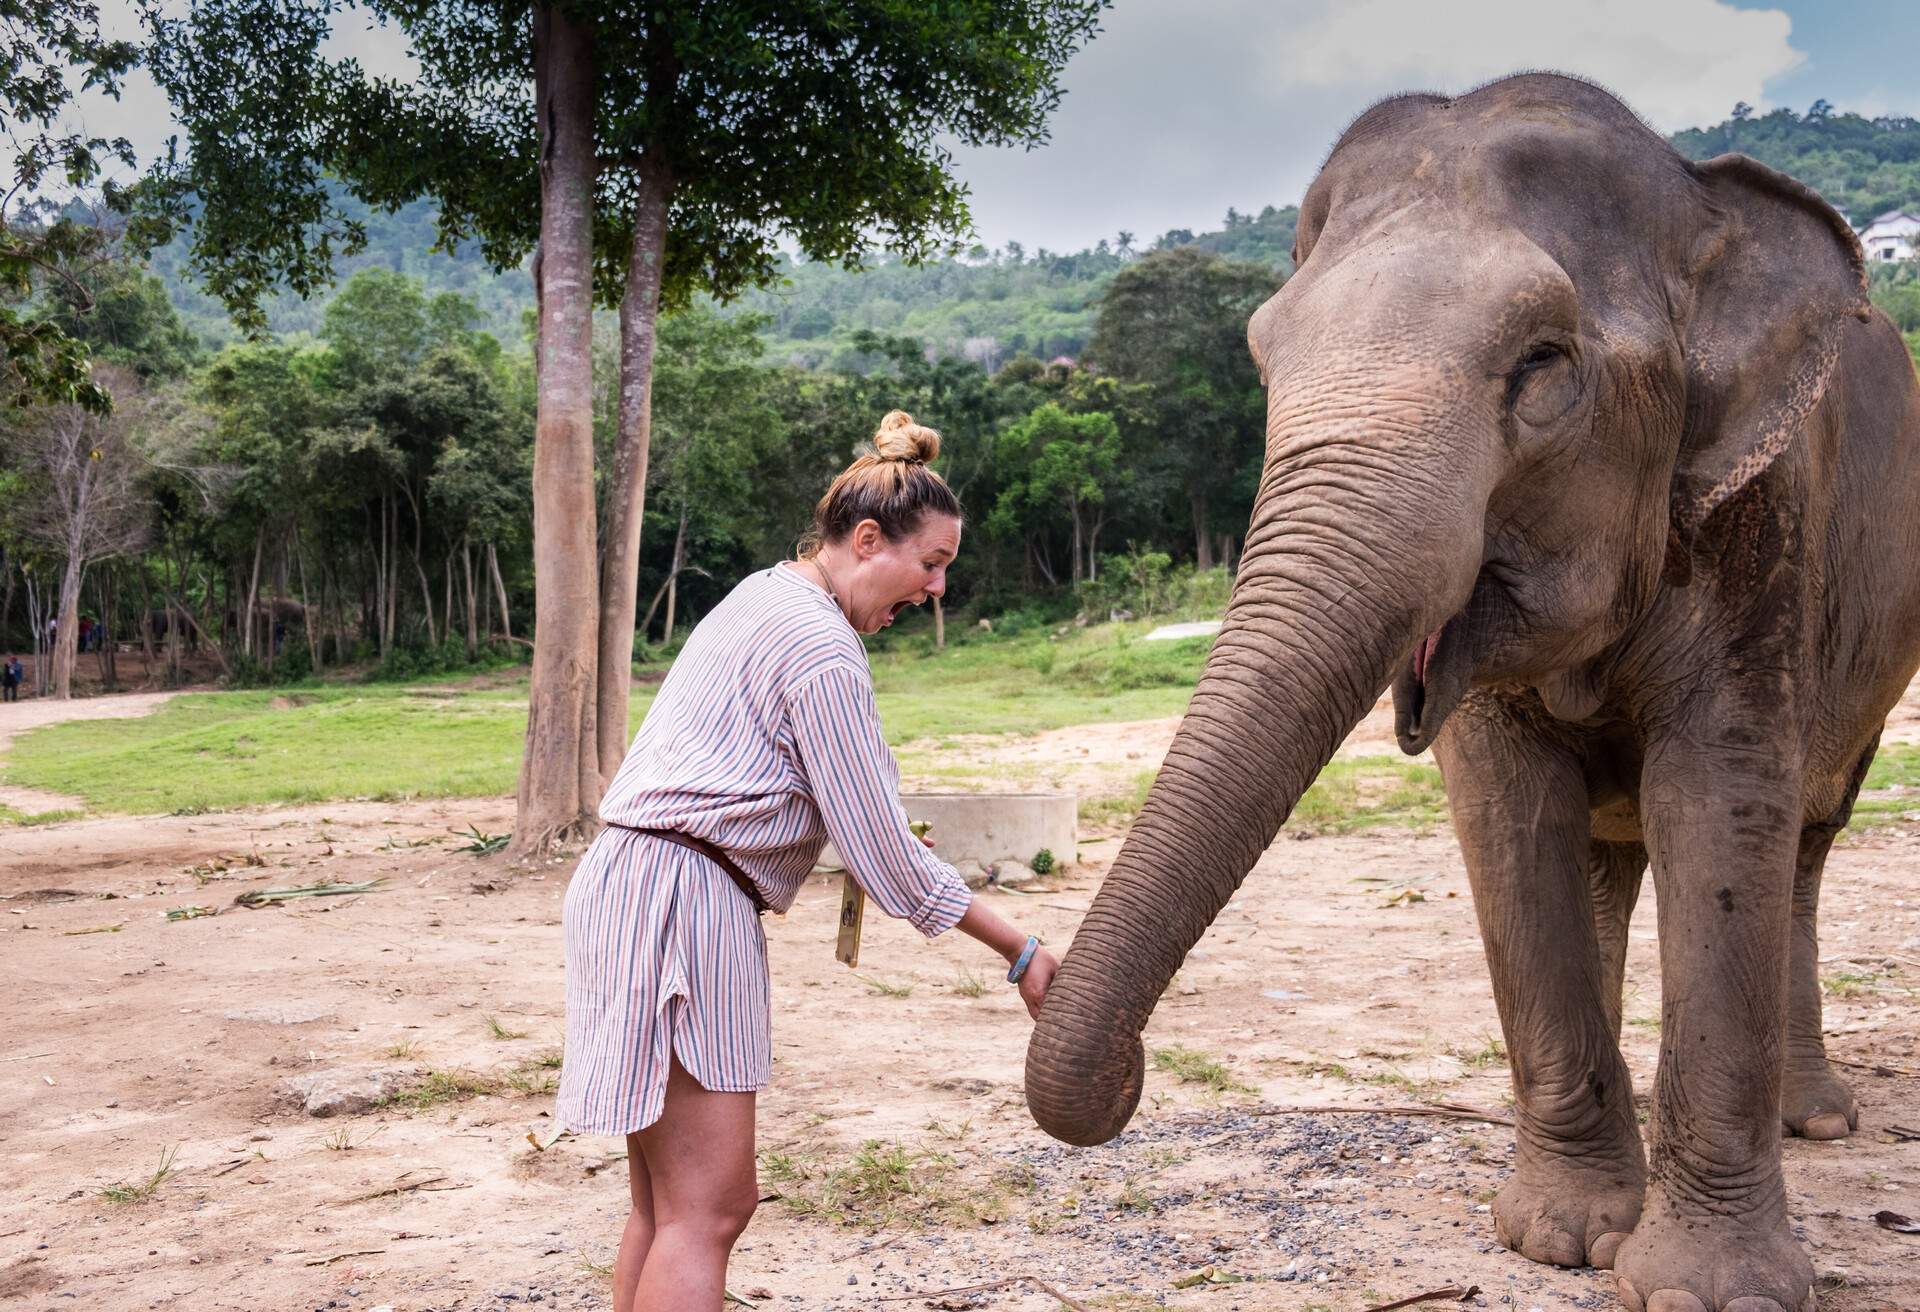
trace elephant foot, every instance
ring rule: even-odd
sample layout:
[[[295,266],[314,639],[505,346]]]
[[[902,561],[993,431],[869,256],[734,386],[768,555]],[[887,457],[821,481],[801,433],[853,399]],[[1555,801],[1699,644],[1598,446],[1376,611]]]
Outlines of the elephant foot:
[[[1500,1243],[1532,1261],[1566,1267],[1610,1268],[1621,1245],[1634,1230],[1641,1210],[1645,1179],[1637,1163],[1613,1163],[1607,1168],[1576,1164],[1570,1159],[1556,1157],[1518,1166],[1491,1206]]]
[[[1777,1225],[1700,1210],[1682,1213],[1658,1188],[1650,1190],[1640,1223],[1616,1255],[1614,1267],[1620,1299],[1633,1312],[1814,1312],[1813,1264],[1782,1222]]]
[[[1790,1134],[1813,1140],[1830,1140],[1844,1138],[1858,1126],[1858,1107],[1849,1085],[1836,1076],[1823,1060],[1818,1065],[1796,1070],[1790,1067],[1784,1073],[1781,1103],[1781,1117],[1785,1130]]]

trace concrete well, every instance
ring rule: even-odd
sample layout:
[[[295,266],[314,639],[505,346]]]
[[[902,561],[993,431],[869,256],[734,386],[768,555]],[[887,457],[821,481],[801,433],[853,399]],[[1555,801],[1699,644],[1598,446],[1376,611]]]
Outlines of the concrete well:
[[[904,794],[901,800],[910,819],[931,822],[935,853],[949,864],[972,860],[983,865],[1010,858],[1028,865],[1042,848],[1051,851],[1059,868],[1075,863],[1077,796],[1071,793],[1023,794],[954,793]],[[843,862],[830,842],[820,857],[821,867],[842,868]]]

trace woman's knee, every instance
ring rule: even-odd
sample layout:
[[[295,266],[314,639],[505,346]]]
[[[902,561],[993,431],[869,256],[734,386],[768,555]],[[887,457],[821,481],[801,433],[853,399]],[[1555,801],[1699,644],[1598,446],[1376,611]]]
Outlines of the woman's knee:
[[[744,1183],[701,1191],[693,1197],[666,1198],[659,1201],[668,1210],[666,1215],[656,1215],[655,1223],[662,1228],[670,1227],[697,1234],[710,1241],[730,1244],[742,1234],[750,1223],[758,1204],[757,1182],[750,1180]]]

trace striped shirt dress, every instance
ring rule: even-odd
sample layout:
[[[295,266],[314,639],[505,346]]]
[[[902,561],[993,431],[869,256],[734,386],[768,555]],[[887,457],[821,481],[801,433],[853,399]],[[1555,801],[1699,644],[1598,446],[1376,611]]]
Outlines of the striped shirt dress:
[[[642,1130],[662,1115],[670,1054],[709,1091],[751,1091],[767,1085],[771,1063],[769,978],[764,933],[751,902],[722,869],[700,853],[634,830],[674,829],[714,843],[748,874],[776,913],[789,908],[829,837],[875,905],[932,937],[958,923],[972,897],[958,873],[912,836],[899,796],[899,770],[881,732],[865,648],[834,599],[802,573],[781,565],[748,576],[695,628],[661,687],[600,808],[606,826],[581,859],[565,898],[566,1044],[555,1118],[575,1132],[616,1135]]]

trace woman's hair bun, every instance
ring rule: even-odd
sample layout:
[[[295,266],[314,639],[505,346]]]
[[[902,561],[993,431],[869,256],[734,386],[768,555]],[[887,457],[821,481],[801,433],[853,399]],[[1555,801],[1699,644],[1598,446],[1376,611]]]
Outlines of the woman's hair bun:
[[[911,415],[900,409],[888,413],[881,421],[873,439],[874,449],[879,458],[887,461],[930,462],[938,456],[941,441],[939,432],[916,423]]]

